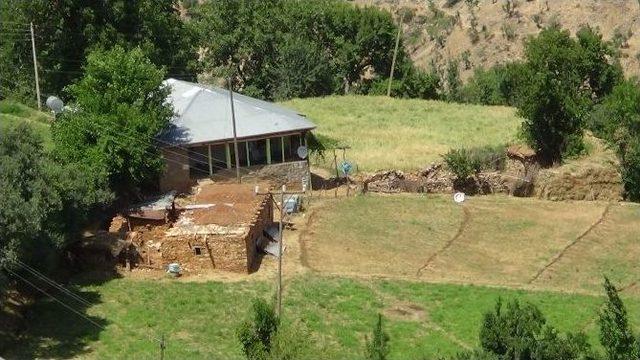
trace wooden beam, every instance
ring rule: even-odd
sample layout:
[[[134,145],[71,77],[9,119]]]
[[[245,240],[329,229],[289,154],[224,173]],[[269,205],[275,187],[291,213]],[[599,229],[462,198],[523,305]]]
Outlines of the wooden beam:
[[[246,153],[247,163],[247,167],[251,166],[250,161],[250,157],[248,141],[245,142]]]
[[[209,175],[212,176],[213,174],[212,155],[212,152],[211,145],[208,145],[208,157]]]
[[[285,162],[285,158],[284,141],[284,136],[282,136],[281,139],[281,147],[282,161],[280,162],[284,163]]]
[[[232,165],[231,164],[231,156],[229,143],[225,143],[225,148],[226,164],[228,169],[230,169]]]
[[[267,164],[271,164],[271,151],[270,140],[268,137],[266,140],[266,150]]]

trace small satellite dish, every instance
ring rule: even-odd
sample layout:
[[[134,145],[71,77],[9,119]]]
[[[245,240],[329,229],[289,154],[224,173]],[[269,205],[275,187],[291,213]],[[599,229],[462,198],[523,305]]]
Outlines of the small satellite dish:
[[[453,198],[456,203],[461,203],[465,201],[465,194],[462,192],[456,192],[453,197]]]
[[[46,105],[56,114],[62,112],[64,105],[63,101],[57,97],[55,96],[49,96],[46,101]]]
[[[353,166],[350,162],[346,161],[344,161],[339,165],[340,169],[345,176],[349,174],[353,170]]]
[[[308,150],[306,146],[299,146],[297,149],[297,154],[299,157],[299,158],[303,159],[307,158],[308,154]]]

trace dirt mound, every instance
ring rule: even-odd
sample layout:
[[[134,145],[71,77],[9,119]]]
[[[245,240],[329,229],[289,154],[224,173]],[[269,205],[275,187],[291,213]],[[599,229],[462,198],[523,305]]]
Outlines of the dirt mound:
[[[561,168],[541,170],[536,179],[534,187],[534,196],[544,199],[553,200],[607,200],[620,201],[623,197],[623,186],[620,174],[614,167],[595,166],[586,167],[573,171]]]
[[[399,302],[384,310],[385,315],[390,318],[398,319],[406,321],[424,321],[427,316],[426,310],[422,307],[416,304],[408,302]]]

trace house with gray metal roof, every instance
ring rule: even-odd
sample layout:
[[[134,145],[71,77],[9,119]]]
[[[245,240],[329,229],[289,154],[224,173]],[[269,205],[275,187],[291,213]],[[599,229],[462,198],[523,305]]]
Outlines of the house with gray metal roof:
[[[160,184],[162,190],[186,189],[198,178],[209,177],[235,167],[235,158],[233,128],[229,90],[168,78],[164,83],[171,89],[167,101],[173,106],[174,116],[169,127],[159,138],[166,163],[166,168]],[[255,167],[303,160],[297,154],[297,148],[306,144],[306,134],[316,126],[303,115],[278,105],[239,94],[233,92],[233,99],[238,147],[238,157],[240,168],[250,169]]]

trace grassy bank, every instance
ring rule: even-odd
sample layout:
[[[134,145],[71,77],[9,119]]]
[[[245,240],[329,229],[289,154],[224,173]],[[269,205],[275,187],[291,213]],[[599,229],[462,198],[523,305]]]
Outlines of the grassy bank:
[[[384,313],[391,338],[391,359],[432,358],[438,355],[449,355],[476,344],[483,313],[492,308],[497,298],[518,298],[538,305],[552,324],[561,330],[585,329],[594,344],[597,338],[597,329],[592,321],[602,301],[600,297],[541,292],[528,292],[475,286],[441,285],[386,280],[364,281],[315,275],[304,275],[287,280],[284,310],[287,319],[295,319],[312,334],[311,340],[323,349],[321,353],[330,358],[362,358],[364,335],[370,332],[377,312]],[[101,359],[120,358],[152,359],[158,357],[159,349],[153,339],[165,334],[167,342],[166,358],[241,359],[242,355],[235,333],[238,325],[246,317],[251,299],[257,296],[272,296],[272,283],[252,281],[235,283],[188,283],[165,280],[160,281],[117,279],[98,285],[81,286],[82,296],[93,303],[85,310],[88,318],[102,326],[103,330],[50,301],[38,302],[29,314],[30,321],[22,343],[4,355],[9,358],[27,358],[40,357]],[[637,302],[627,300],[633,325],[640,324],[640,307]]]
[[[446,153],[450,148],[505,144],[515,139],[521,122],[515,115],[515,109],[507,107],[460,104],[414,99],[395,99],[379,96],[332,96],[320,98],[294,99],[282,104],[304,114],[317,124],[316,134],[328,137],[351,147],[347,154],[348,158],[356,162],[361,170],[392,169],[412,170],[423,167],[433,161],[440,159],[440,155]]]
[[[46,148],[50,148],[52,146],[52,142],[50,130],[50,123],[52,119],[48,114],[38,111],[19,103],[8,100],[0,101],[0,131],[5,131],[5,129],[18,123],[25,122],[33,126],[36,132],[42,136]]]

